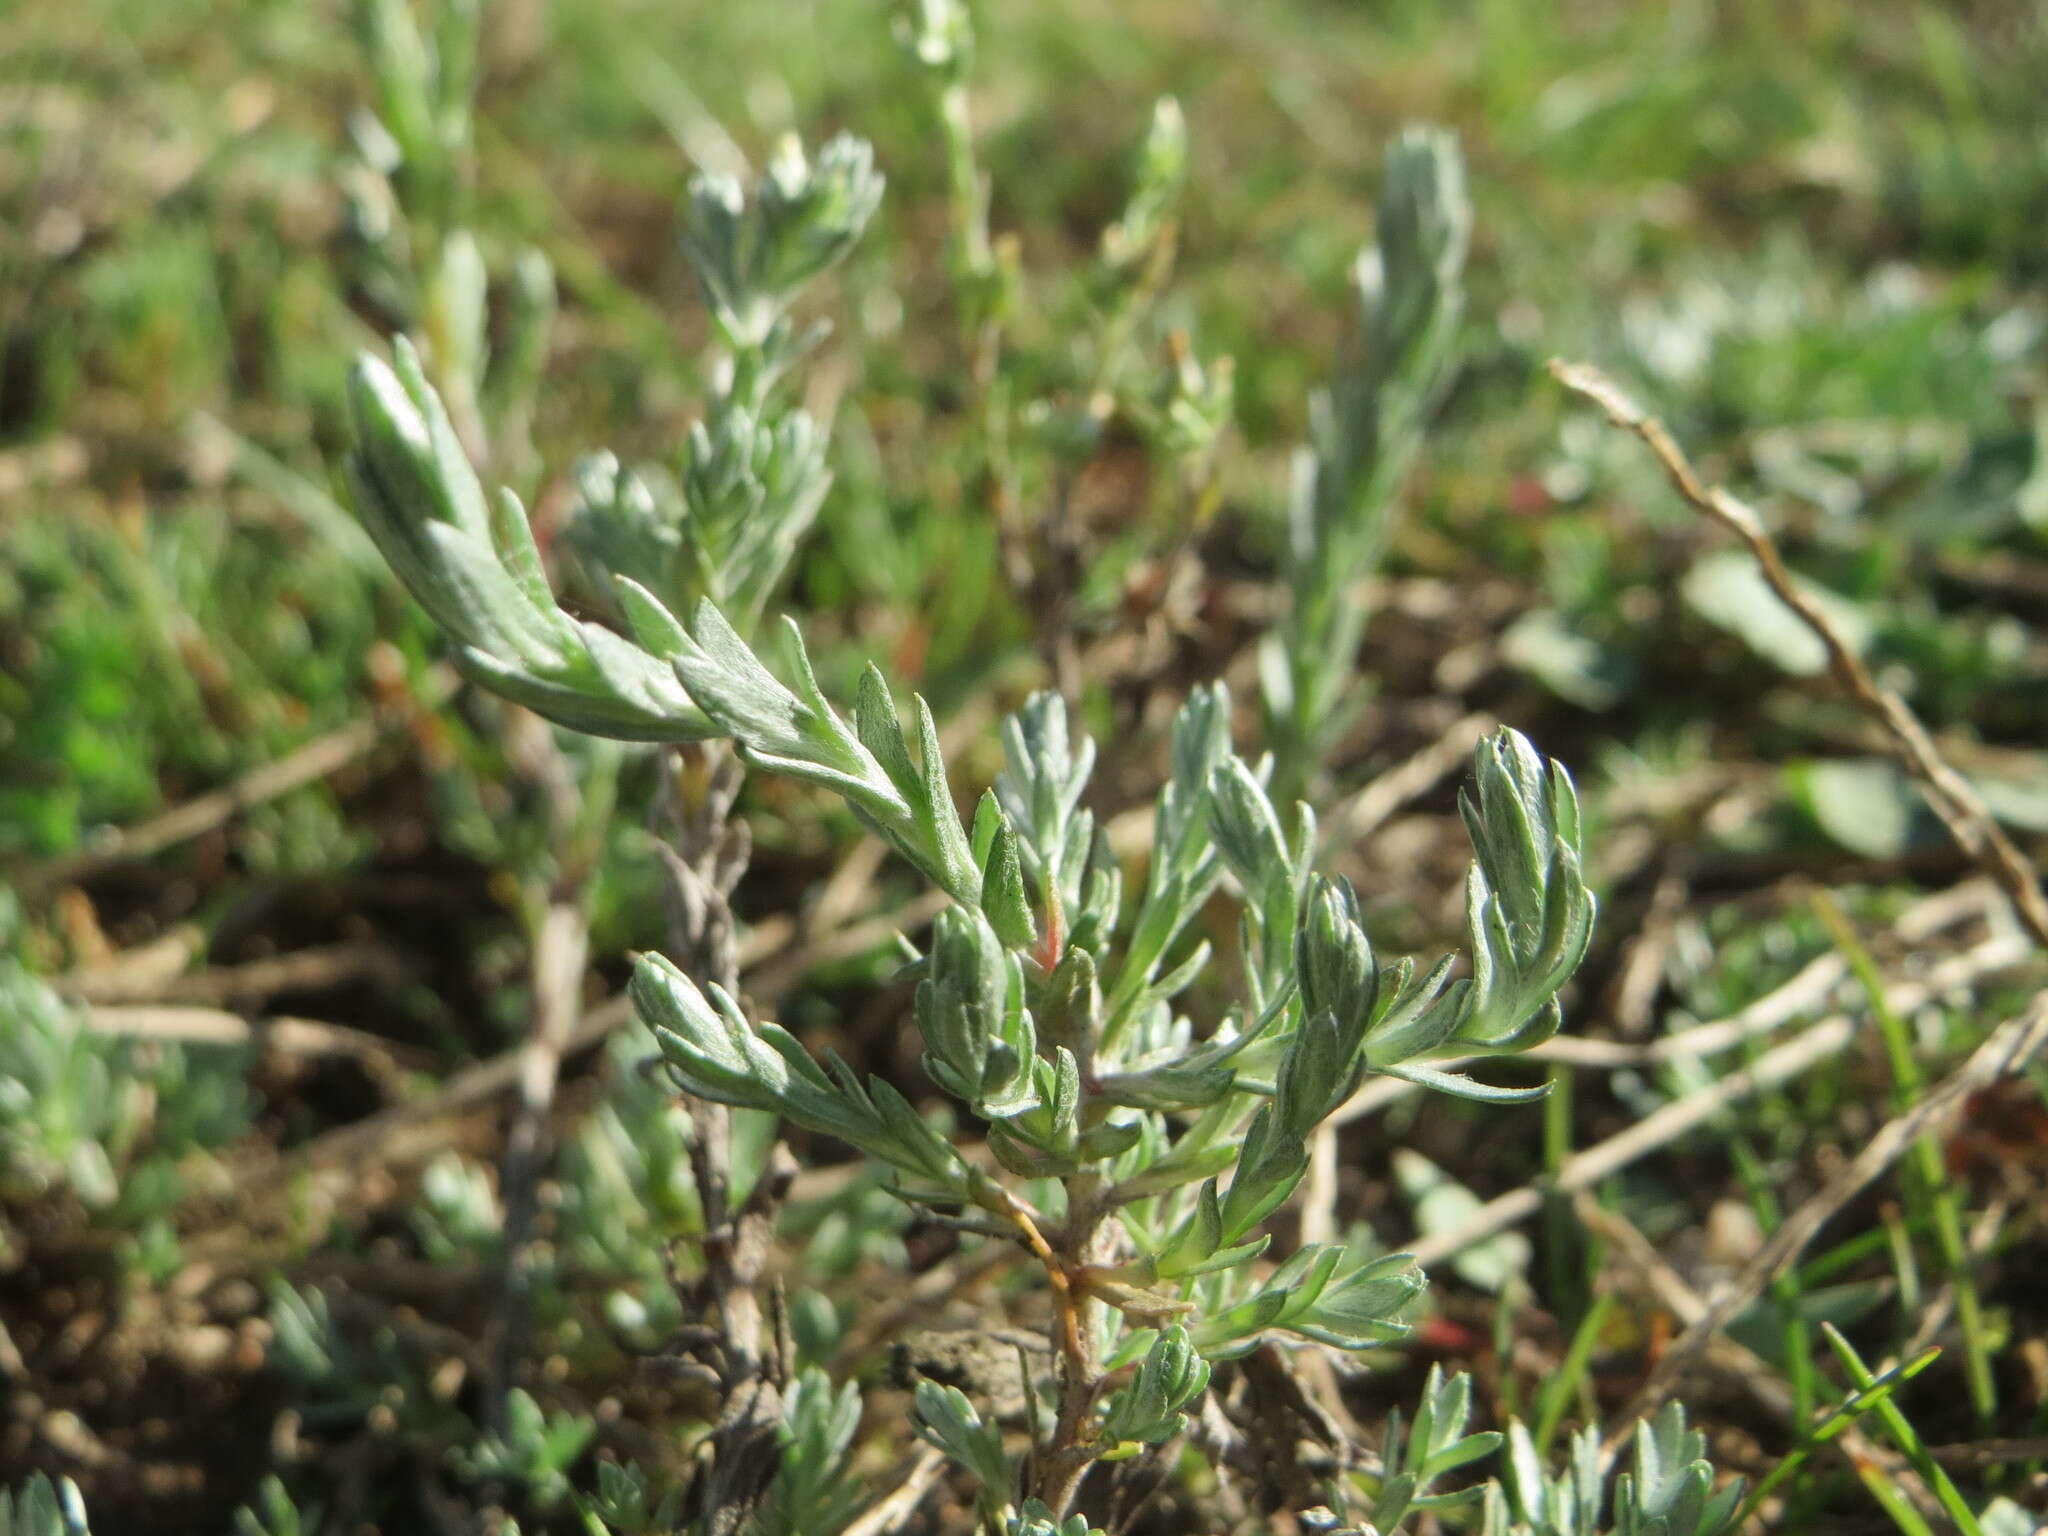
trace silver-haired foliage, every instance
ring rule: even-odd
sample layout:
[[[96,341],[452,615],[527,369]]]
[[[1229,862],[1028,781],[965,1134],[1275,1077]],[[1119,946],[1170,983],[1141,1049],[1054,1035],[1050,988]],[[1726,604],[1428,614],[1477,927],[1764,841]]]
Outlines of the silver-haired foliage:
[[[678,1088],[836,1138],[893,1171],[899,1194],[976,1230],[1029,1239],[1064,1307],[1058,1443],[1025,1472],[994,1419],[955,1387],[921,1384],[913,1423],[970,1478],[989,1530],[1086,1533],[1049,1461],[1084,1468],[1173,1439],[1200,1408],[1212,1367],[1278,1336],[1353,1351],[1400,1339],[1424,1278],[1409,1259],[1314,1243],[1267,1265],[1268,1223],[1303,1180],[1315,1131],[1374,1075],[1484,1102],[1518,1102],[1541,1092],[1471,1075],[1472,1065],[1528,1051],[1560,1027],[1559,995],[1587,951],[1596,907],[1583,875],[1580,810],[1567,772],[1510,729],[1480,743],[1461,805],[1472,847],[1463,950],[1423,964],[1378,955],[1351,887],[1315,870],[1316,818],[1275,791],[1275,760],[1235,750],[1231,698],[1220,684],[1192,691],[1174,721],[1142,879],[1133,882],[1087,803],[1097,748],[1057,695],[1037,695],[1001,725],[1002,771],[964,817],[930,709],[913,698],[909,729],[881,672],[868,668],[846,713],[820,687],[793,622],[772,667],[750,637],[753,617],[826,484],[823,433],[774,405],[774,380],[800,349],[789,301],[855,240],[881,189],[865,147],[839,140],[814,163],[786,150],[752,192],[706,180],[693,191],[689,241],[727,357],[705,422],[675,478],[588,461],[569,543],[580,577],[605,597],[610,624],[572,617],[554,597],[518,501],[487,494],[410,350],[357,367],[352,477],[363,519],[408,586],[455,640],[470,676],[578,731],[638,741],[729,740],[751,767],[827,790],[949,899],[916,957],[906,1025],[919,1031],[925,1074],[987,1142],[984,1159],[886,1080],[861,1074],[655,954],[637,961],[630,992]],[[1288,562],[1298,601],[1269,648],[1265,695],[1277,747],[1296,751],[1325,726],[1356,635],[1340,589],[1378,545],[1386,504],[1447,356],[1468,221],[1454,146],[1427,131],[1403,138],[1390,163],[1358,357],[1320,404]],[[1433,1376],[1412,1427],[1391,1427],[1371,1522],[1384,1531],[1441,1502],[1437,1482],[1492,1451],[1500,1436],[1468,1433],[1470,1383]],[[810,1528],[837,1500],[857,1400],[806,1377],[791,1401],[789,1476],[767,1508],[787,1529]],[[1619,1529],[1700,1536],[1725,1500],[1705,1500],[1691,1442],[1661,1422],[1640,1441]],[[625,1531],[647,1513],[643,1488],[616,1477],[589,1517]],[[1216,967],[1203,916],[1226,890],[1239,912],[1235,965]],[[926,7],[926,42],[938,49],[944,7]]]
[[[1260,650],[1260,680],[1274,748],[1290,785],[1304,781],[1347,716],[1345,699],[1356,691],[1355,659],[1368,613],[1355,584],[1376,565],[1389,538],[1396,497],[1421,444],[1426,419],[1449,373],[1463,302],[1462,277],[1473,219],[1456,139],[1437,128],[1412,128],[1401,136],[1387,155],[1379,204],[1377,242],[1360,253],[1354,269],[1361,313],[1338,358],[1328,387],[1311,401],[1310,440],[1297,454],[1283,560],[1288,606],[1282,622]]]

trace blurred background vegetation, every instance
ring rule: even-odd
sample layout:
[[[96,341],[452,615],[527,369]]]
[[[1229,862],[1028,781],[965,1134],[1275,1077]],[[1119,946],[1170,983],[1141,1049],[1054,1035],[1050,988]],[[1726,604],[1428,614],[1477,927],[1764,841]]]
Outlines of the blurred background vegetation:
[[[1365,785],[1475,709],[1517,725],[1581,779],[1607,918],[1569,1028],[1640,1033],[1741,1008],[1838,943],[1811,891],[1834,887],[1884,964],[1906,964],[1887,919],[1968,872],[1743,563],[1671,496],[1645,455],[1568,401],[1543,371],[1554,354],[1593,360],[1628,383],[1714,471],[1765,507],[1794,558],[2018,834],[2048,831],[2048,117],[2048,22],[2024,0],[1603,3],[1020,0],[982,8],[971,98],[998,239],[1014,239],[1029,300],[1007,364],[1023,395],[1070,378],[1098,230],[1118,214],[1154,99],[1178,97],[1191,144],[1173,280],[1142,341],[1165,366],[1176,331],[1235,363],[1235,425],[1204,498],[1159,473],[1135,430],[1113,421],[1067,488],[1088,540],[1073,619],[1141,658],[1079,700],[1099,735],[1147,739],[1190,683],[1231,670],[1265,615],[1293,449],[1345,323],[1385,145],[1416,119],[1454,128],[1469,160],[1476,225],[1460,368],[1408,488],[1360,661],[1374,695],[1337,753],[1333,789]],[[307,1182],[288,1155],[512,1046],[527,1014],[518,888],[546,841],[502,709],[439,682],[437,640],[353,527],[339,473],[346,360],[394,328],[347,258],[347,122],[367,93],[346,5],[295,0],[20,0],[0,11],[0,858],[14,886],[0,1014],[0,1152],[70,1170],[0,1188],[0,1483],[40,1466],[79,1475],[114,1529],[219,1531],[266,1464],[292,1469],[322,1319],[263,1287],[329,1284],[424,1328],[464,1327],[463,1262],[490,1244],[487,1116],[336,1191]],[[563,305],[535,414],[530,504],[544,534],[584,450],[667,456],[705,396],[706,317],[676,240],[686,178],[844,129],[871,139],[890,186],[874,229],[833,280],[834,334],[805,382],[813,412],[834,419],[836,482],[787,595],[838,698],[869,656],[959,728],[971,787],[994,773],[990,722],[1046,677],[976,473],[981,448],[946,262],[945,168],[884,4],[499,0],[487,8],[473,218],[493,262],[531,244],[553,261]],[[1998,1209],[1974,1351],[1996,1355],[2000,1412],[1985,1420],[1946,1361],[1912,1388],[1930,1441],[2048,1433],[2044,1117],[2039,1082],[1982,1114],[1991,1151],[1949,1150],[1967,1212]],[[850,821],[771,782],[749,790],[760,854],[736,905],[756,926],[754,986],[794,1027],[908,1076],[887,946],[786,941],[855,836]],[[1889,1081],[1874,1045],[1618,1182],[1611,1195],[1657,1240],[1709,1269],[1728,1223],[1770,1226],[1776,1198],[1854,1140]],[[664,1110],[619,1048],[616,1078],[579,1066],[553,1229],[564,1258],[659,1312],[658,1233],[690,1227],[686,1194],[634,1244],[593,1204],[607,1176],[646,1194],[674,1172],[607,1164],[632,1147],[658,1162]],[[1346,1216],[1410,1223],[1386,1149],[1405,1142],[1486,1196],[1686,1088],[1651,1078],[1589,1081],[1565,1112],[1517,1111],[1481,1146],[1441,1106],[1346,1141]],[[1484,1354],[1501,1308],[1549,1319],[1487,1368],[1495,1406],[1523,1404],[1592,1306],[1599,1246],[1554,1219],[1536,1250],[1442,1273],[1459,1358]],[[1939,1241],[1872,1201],[1751,1331],[1794,1374],[1807,1321],[1855,1323],[1877,1354],[1917,1324],[1898,1244]],[[1421,949],[1450,926],[1455,810],[1442,787],[1339,854],[1388,949]],[[381,1057],[136,1039],[58,1054],[60,994],[320,1019],[382,1041]],[[661,933],[632,766],[599,872],[591,998]],[[645,1457],[687,1408],[572,1336],[543,1365],[614,1453]],[[868,1189],[793,1218],[811,1275],[888,1276],[934,1240]],[[1929,1070],[1978,1042],[2038,973],[2019,970],[1914,1014]],[[334,771],[183,833],[156,818],[337,738]],[[1601,1320],[1584,1402],[1624,1397],[1654,1319]],[[1816,1529],[1888,1529],[1852,1476],[1816,1470],[1801,1492]],[[1157,599],[1144,552],[1186,532],[1201,553],[1198,592]],[[33,1100],[64,1092],[104,1114],[26,1151]],[[1752,1470],[1783,1436],[1706,1410],[1721,1450]],[[1110,812],[1141,798],[1157,764],[1140,751],[1112,761]],[[894,912],[914,886],[884,867],[863,910]],[[2040,1500],[2039,1455],[1985,1489]],[[308,953],[322,962],[283,978],[249,968]],[[403,1433],[469,1443],[424,1411]],[[406,1371],[461,1350],[432,1336]],[[460,1406],[421,1383],[406,1403]]]

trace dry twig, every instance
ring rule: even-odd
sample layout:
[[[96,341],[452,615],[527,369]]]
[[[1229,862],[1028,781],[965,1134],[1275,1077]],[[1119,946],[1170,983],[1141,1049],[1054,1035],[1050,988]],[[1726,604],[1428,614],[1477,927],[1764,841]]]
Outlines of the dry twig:
[[[1689,1358],[1793,1264],[1826,1223],[1857,1194],[1880,1176],[1921,1136],[1942,1131],[1958,1116],[1971,1094],[2021,1070],[2048,1044],[2048,991],[2042,991],[2024,1015],[1999,1027],[1958,1067],[1922,1096],[1911,1108],[1886,1123],[1816,1193],[1791,1212],[1742,1271],[1664,1353],[1621,1417],[1624,1423],[1652,1410],[1670,1391]]]
[[[896,1487],[845,1527],[842,1536],[888,1536],[905,1528],[947,1467],[947,1458],[932,1446],[920,1444],[913,1453],[908,1470]]]
[[[58,981],[59,990],[82,1001],[101,1004],[160,1003],[222,1005],[268,999],[281,993],[321,990],[365,978],[396,985],[406,980],[406,967],[391,948],[379,944],[346,942],[304,948],[235,965],[215,966],[192,975],[160,974],[145,964],[107,964],[83,969]],[[176,950],[165,946],[165,965]]]
[[[84,1014],[89,1027],[98,1033],[192,1044],[233,1045],[253,1044],[294,1057],[347,1056],[357,1059],[376,1077],[391,1077],[401,1063],[417,1067],[427,1063],[424,1051],[363,1030],[329,1022],[288,1016],[267,1016],[251,1019],[220,1009],[193,1005],[93,1005]]]
[[[1456,1229],[1428,1236],[1412,1246],[1417,1261],[1425,1266],[1451,1256],[1540,1211],[1547,1196],[1575,1194],[1593,1188],[1603,1179],[1705,1124],[1735,1104],[1792,1079],[1841,1050],[1853,1039],[1857,1027],[1851,1016],[1838,1014],[1823,1020],[1698,1092],[1670,1101],[1626,1130],[1568,1158],[1553,1179],[1509,1192],[1489,1201]],[[1887,1004],[1905,1013],[1965,982],[1967,977],[2006,967],[2027,952],[2022,941],[1993,938],[1938,970],[1928,981],[1904,983],[1887,991]]]
[[[562,1058],[577,1025],[588,946],[588,924],[580,900],[553,901],[546,910],[534,942],[532,968],[535,1007],[528,1038],[517,1053],[518,1095],[501,1162],[500,1193],[504,1215],[502,1285],[487,1334],[491,1344],[485,1411],[489,1427],[501,1428],[507,1397],[515,1382],[531,1287],[529,1252],[545,1155],[545,1126],[558,1084]]]
[[[1707,486],[1662,423],[1645,412],[1612,381],[1591,366],[1554,360],[1550,369],[1563,385],[1598,405],[1615,424],[1638,435],[1654,453],[1674,487],[1689,505],[1737,534],[1749,548],[1775,594],[1823,641],[1836,682],[1880,728],[1893,755],[1920,784],[1926,799],[1959,847],[1997,882],[2037,944],[2048,948],[2048,897],[2044,897],[2037,870],[1992,817],[1974,787],[1943,758],[1923,724],[1897,694],[1880,686],[1826,611],[1796,581],[1756,512],[1721,486]]]
[[[123,863],[143,859],[223,825],[242,812],[338,772],[405,727],[406,713],[357,720],[254,770],[228,786],[201,795],[136,826],[94,839],[84,851],[22,872],[18,883],[31,890],[49,890],[86,879]],[[428,675],[410,708],[430,712],[452,696],[459,681],[452,669],[437,666]]]
[[[1384,772],[1352,794],[1324,824],[1320,845],[1326,850],[1354,843],[1379,827],[1403,807],[1429,793],[1441,780],[1461,770],[1471,759],[1472,751],[1499,723],[1490,715],[1480,710],[1461,716],[1423,748]]]
[[[1708,1304],[1627,1218],[1600,1205],[1590,1194],[1576,1196],[1573,1207],[1580,1221],[1612,1246],[1661,1305],[1686,1327],[1707,1315]],[[1716,1336],[1708,1346],[1727,1373],[1758,1405],[1798,1435],[1812,1427],[1798,1423],[1794,1397],[1777,1372],[1753,1351],[1731,1339]],[[1836,1438],[1834,1445],[1844,1457],[1876,1467],[1895,1482],[1924,1516],[1940,1519],[1939,1501],[1902,1456],[1875,1442],[1852,1424]]]

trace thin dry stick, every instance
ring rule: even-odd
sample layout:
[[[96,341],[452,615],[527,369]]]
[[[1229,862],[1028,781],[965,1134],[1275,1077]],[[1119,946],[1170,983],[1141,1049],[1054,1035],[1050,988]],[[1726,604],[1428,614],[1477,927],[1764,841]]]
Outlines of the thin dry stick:
[[[208,1045],[255,1045],[291,1056],[350,1056],[366,1064],[376,1076],[389,1076],[400,1063],[423,1067],[431,1061],[427,1052],[351,1026],[289,1016],[266,1016],[253,1019],[212,1007],[144,1004],[100,1004],[85,1010],[86,1024],[97,1033]]]
[[[846,1526],[840,1536],[888,1536],[905,1528],[945,1470],[947,1463],[945,1455],[929,1445],[920,1445],[913,1454],[907,1472],[895,1488]]]
[[[490,1375],[483,1408],[489,1427],[502,1428],[509,1393],[515,1381],[531,1291],[529,1247],[537,1208],[547,1118],[554,1100],[562,1058],[577,1026],[588,946],[588,922],[579,900],[552,901],[546,910],[535,939],[532,966],[535,1010],[530,1032],[518,1055],[518,1096],[501,1163],[500,1193],[504,1214],[502,1283],[486,1336],[490,1339]]]
[[[1336,1209],[1339,1191],[1338,1125],[1327,1119],[1316,1130],[1309,1143],[1309,1164],[1298,1195],[1300,1214],[1300,1242],[1304,1245],[1329,1243],[1336,1240],[1338,1233]]]
[[[137,826],[93,840],[83,852],[22,872],[19,883],[32,889],[47,890],[86,879],[122,863],[143,859],[221,826],[244,811],[336,773],[403,728],[404,716],[388,716],[355,721],[255,770],[226,787],[199,796]],[[419,710],[431,711],[451,697],[459,681],[452,669],[435,667],[411,703]]]
[[[1574,1194],[1591,1188],[1610,1175],[1701,1126],[1733,1104],[1788,1081],[1845,1047],[1855,1034],[1855,1022],[1846,1015],[1834,1015],[1764,1053],[1747,1067],[1720,1079],[1711,1086],[1660,1107],[1632,1127],[1567,1159],[1553,1179],[1495,1197],[1452,1231],[1430,1235],[1412,1246],[1417,1261],[1425,1266],[1451,1256],[1540,1211],[1547,1196]],[[1940,968],[1928,981],[1905,983],[1886,992],[1887,1004],[1901,1012],[1909,1011],[1973,978],[2012,964],[2015,948],[2026,950],[2024,939],[1991,939]]]
[[[1921,786],[1926,799],[1960,848],[1998,883],[2036,943],[2048,948],[2048,905],[2036,869],[1991,816],[1973,786],[1942,757],[1924,726],[1898,695],[1880,686],[1824,609],[1795,580],[1755,511],[1722,487],[1706,485],[1662,423],[1646,413],[1612,381],[1590,366],[1554,360],[1550,370],[1565,386],[1599,406],[1615,424],[1636,434],[1651,448],[1676,490],[1691,506],[1736,533],[1746,543],[1775,594],[1804,621],[1825,646],[1833,674],[1844,691],[1883,730],[1892,753]]]
[[[206,947],[206,935],[198,923],[181,923],[154,938],[117,952],[101,961],[83,965],[55,979],[55,986],[69,996],[92,1002],[158,1001],[163,987],[181,976]]]
[[[1709,1305],[1626,1217],[1602,1207],[1591,1195],[1582,1193],[1574,1199],[1574,1210],[1583,1224],[1606,1240],[1640,1276],[1652,1295],[1684,1325],[1690,1325],[1706,1314]],[[1763,1409],[1799,1435],[1812,1427],[1798,1422],[1794,1397],[1777,1372],[1751,1349],[1722,1336],[1709,1345],[1730,1378],[1739,1384]],[[1874,1442],[1852,1424],[1835,1439],[1835,1446],[1845,1457],[1880,1468],[1929,1517],[1939,1519],[1939,1502],[1903,1457]]]
[[[1833,951],[1817,956],[1787,981],[1734,1014],[1643,1044],[1557,1036],[1524,1054],[1529,1058],[1591,1068],[1638,1068],[1715,1054],[1770,1033],[1823,1002],[1848,973],[1846,963]],[[1931,968],[1925,979],[1902,983],[1886,994],[1889,1005],[1907,1012],[1929,999],[1968,985],[2027,959],[2034,952],[2031,943],[2017,934],[1991,938]],[[1895,932],[1912,943],[1926,940],[1975,913],[1978,897],[1985,889],[1976,881],[1918,902],[1894,923]],[[1379,1077],[1368,1084],[1324,1123],[1343,1126],[1422,1090],[1409,1082]]]
[[[1623,1038],[1638,1038],[1649,1033],[1654,1023],[1655,1003],[1663,983],[1680,916],[1685,908],[1690,891],[1688,880],[1676,871],[1690,863],[1687,857],[1675,852],[1667,857],[1665,868],[1654,884],[1646,911],[1637,930],[1624,949],[1613,993],[1611,1013],[1617,1031]]]
[[[773,953],[749,971],[749,993],[769,1007],[784,997],[807,973],[821,966],[860,955],[891,941],[897,933],[913,934],[929,923],[952,899],[943,891],[933,890],[924,892],[891,911],[872,918],[851,922],[837,929],[821,932],[806,942]]]
[[[100,969],[59,980],[59,990],[90,1003],[152,1003],[218,1005],[263,1000],[285,992],[318,991],[364,979],[399,986],[407,979],[407,968],[393,950],[381,944],[348,942],[305,948],[236,965],[216,966],[191,974],[152,979]]]
[[[1642,1045],[1556,1036],[1528,1053],[1532,1059],[1561,1061],[1572,1065],[1605,1067],[1652,1066],[1717,1054],[1771,1032],[1803,1010],[1820,1004],[1840,979],[1838,972],[1822,984],[1821,956],[1777,990],[1751,1006],[1724,1020],[1698,1025]],[[2014,931],[1995,935],[1930,967],[1923,977],[1899,983],[1886,996],[1901,998],[1900,1007],[1909,1010],[1932,998],[2030,961],[2037,951],[2029,938]]]
[[[438,1146],[432,1135],[406,1134],[462,1113],[512,1088],[518,1079],[523,1048],[516,1048],[459,1070],[433,1092],[324,1133],[283,1159],[239,1171],[238,1185],[271,1187],[310,1171],[345,1171],[367,1157],[394,1164],[430,1154]],[[563,1046],[563,1058],[581,1055],[636,1017],[629,998],[621,992],[583,1016]],[[923,899],[884,919],[855,924],[836,935],[822,935],[809,954],[830,953],[844,937],[855,952],[879,942],[897,927],[912,928],[929,915]],[[861,1164],[850,1164],[803,1171],[792,1194],[799,1200],[825,1198],[859,1175]]]
[[[290,1155],[266,1166],[237,1171],[236,1187],[246,1190],[284,1184],[309,1171],[338,1171],[348,1176],[366,1157],[393,1163],[429,1153],[440,1145],[436,1136],[407,1137],[404,1133],[430,1125],[497,1096],[518,1083],[524,1047],[511,1050],[457,1071],[436,1091],[417,1100],[404,1102],[318,1136]],[[561,1055],[572,1056],[595,1045],[635,1016],[629,998],[622,993],[585,1015],[567,1039]]]
[[[1780,1224],[1770,1239],[1737,1277],[1664,1353],[1621,1417],[1624,1423],[1652,1410],[1669,1392],[1690,1356],[1761,1294],[1777,1276],[1790,1267],[1827,1222],[1858,1193],[1882,1175],[1922,1135],[1940,1132],[1960,1114],[1970,1094],[2023,1070],[2048,1042],[2048,991],[2042,991],[2024,1015],[1997,1028],[1967,1060],[1933,1087],[1910,1109],[1892,1119],[1867,1141],[1862,1150]]]
[[[1424,795],[1468,762],[1473,749],[1498,723],[1492,715],[1479,710],[1460,717],[1429,744],[1360,788],[1325,822],[1321,843],[1325,850],[1357,841],[1387,821],[1396,811]]]
[[[778,1286],[772,1297],[773,1327],[768,1326],[757,1290],[766,1270],[776,1216],[798,1169],[793,1155],[778,1141],[744,1205],[735,1209],[730,1201],[730,1135],[707,1134],[702,1121],[691,1151],[693,1173],[704,1212],[703,1273],[682,1289],[686,1317],[708,1319],[686,1324],[678,1338],[691,1367],[718,1388],[720,1411],[709,1435],[712,1457],[691,1491],[709,1536],[735,1536],[745,1528],[781,1462],[784,1398],[795,1352]]]
[[[1995,1439],[1930,1447],[1928,1453],[1937,1464],[1973,1470],[1988,1470],[2014,1467],[2024,1463],[2048,1459],[2048,1436]]]
[[[1593,1187],[1606,1177],[1701,1126],[1732,1105],[1798,1076],[1816,1063],[1842,1050],[1854,1035],[1855,1026],[1847,1016],[1832,1016],[1762,1055],[1748,1067],[1718,1080],[1712,1087],[1664,1105],[1627,1130],[1568,1158],[1553,1179],[1495,1197],[1452,1230],[1428,1235],[1411,1247],[1417,1262],[1426,1267],[1458,1253],[1539,1212],[1549,1196],[1573,1194]]]

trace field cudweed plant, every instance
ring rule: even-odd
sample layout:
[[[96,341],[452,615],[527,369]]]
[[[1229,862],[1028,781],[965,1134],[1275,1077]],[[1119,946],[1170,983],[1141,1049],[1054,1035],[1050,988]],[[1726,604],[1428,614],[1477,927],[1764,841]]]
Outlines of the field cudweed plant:
[[[676,489],[596,459],[581,474],[586,512],[570,540],[579,577],[602,596],[609,624],[571,616],[553,594],[518,501],[483,486],[448,410],[403,341],[394,366],[366,358],[355,371],[353,481],[361,515],[413,593],[455,639],[469,675],[572,730],[645,743],[727,742],[754,773],[784,776],[829,793],[949,900],[909,964],[924,1070],[981,1132],[944,1131],[894,1087],[748,1013],[737,995],[655,954],[639,960],[630,992],[683,1092],[839,1140],[892,1171],[900,1199],[1016,1249],[1036,1268],[1049,1308],[1047,1370],[1026,1369],[1028,1448],[1015,1452],[997,1420],[960,1389],[924,1380],[915,1393],[915,1430],[959,1466],[994,1532],[1077,1531],[1088,1472],[1185,1434],[1217,1368],[1273,1338],[1355,1352],[1400,1338],[1425,1279],[1408,1259],[1310,1243],[1273,1261],[1268,1224],[1303,1180],[1315,1130],[1375,1074],[1481,1102],[1517,1102],[1541,1091],[1499,1086],[1482,1069],[1549,1038],[1593,927],[1571,778],[1512,729],[1481,743],[1461,805],[1472,845],[1464,952],[1421,965],[1377,955],[1349,886],[1316,871],[1316,817],[1273,793],[1274,759],[1236,749],[1232,700],[1221,684],[1194,690],[1176,717],[1141,878],[1130,879],[1086,803],[1097,750],[1059,695],[1039,693],[1000,726],[1003,772],[963,816],[930,708],[913,697],[907,726],[885,675],[870,665],[848,710],[825,696],[794,621],[781,625],[774,666],[747,634],[826,484],[822,434],[803,417],[763,418],[770,389],[803,345],[787,299],[845,248],[881,192],[865,146],[841,139],[814,163],[786,148],[749,203],[731,182],[702,180],[692,194],[691,247],[728,358]],[[1447,344],[1466,221],[1455,147],[1421,134],[1396,151],[1384,247],[1366,290],[1369,365],[1323,409],[1291,549],[1341,576],[1364,566]],[[1440,1480],[1493,1451],[1499,1435],[1467,1433],[1469,1382],[1434,1379],[1411,1428],[1393,1427],[1360,1517],[1382,1531],[1448,1499]],[[1268,710],[1297,759],[1323,732],[1357,637],[1332,590],[1311,586],[1273,643]],[[1679,1419],[1645,1431],[1614,1529],[1710,1532],[1727,1513]],[[1581,1456],[1558,1494],[1531,1467],[1522,1438],[1512,1499],[1487,1506],[1495,1529],[1597,1529],[1596,1469]],[[792,1422],[829,1400],[836,1429],[791,1430],[792,1464],[829,1468],[846,1446],[853,1401],[808,1377],[788,1398]],[[1228,966],[1198,933],[1224,893],[1237,907],[1237,952]],[[775,1524],[813,1529],[780,1481]],[[620,1482],[604,1504],[639,1508],[647,1495]],[[1180,1010],[1188,996],[1229,1000],[1199,1019]],[[844,1497],[836,1475],[817,1475],[818,1499]]]

